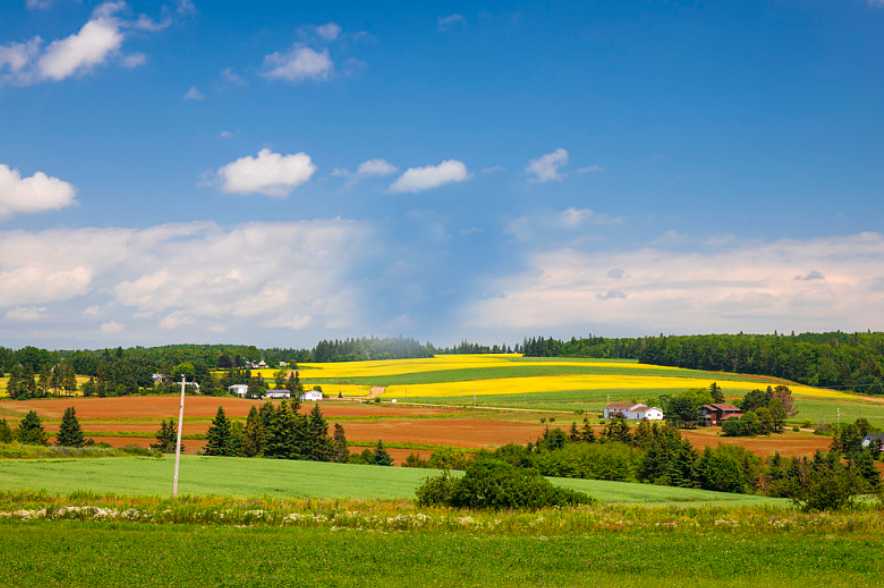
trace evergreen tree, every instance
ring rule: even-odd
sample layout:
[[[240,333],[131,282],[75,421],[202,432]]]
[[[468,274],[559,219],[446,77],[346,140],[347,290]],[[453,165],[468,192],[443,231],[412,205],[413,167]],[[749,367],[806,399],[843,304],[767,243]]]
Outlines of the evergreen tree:
[[[26,444],[47,445],[47,436],[41,421],[39,417],[35,411],[30,410],[22,420],[19,425],[16,435],[19,442]]]
[[[5,419],[0,418],[0,443],[8,443],[12,442],[14,437],[11,429]]]
[[[246,457],[244,452],[245,432],[243,424],[237,421],[231,423],[231,433],[229,445],[229,451],[228,455],[232,457]]]
[[[338,423],[335,423],[334,428],[333,440],[332,461],[339,463],[346,463],[349,461],[350,455],[344,429],[342,425]]]
[[[149,448],[158,450],[167,453],[173,453],[176,451],[177,439],[177,428],[173,420],[169,419],[168,424],[165,420],[161,421],[161,426],[156,435],[156,442],[151,444]],[[182,442],[181,451],[184,452],[184,445]]]
[[[326,420],[323,416],[318,403],[316,403],[310,413],[307,426],[307,435],[306,446],[303,452],[306,459],[317,461],[332,461],[333,449],[332,439],[328,435],[328,425]]]
[[[89,380],[82,385],[82,391],[84,397],[89,397],[93,396],[97,393],[97,389],[94,377],[90,377]]]
[[[264,453],[266,457],[281,459],[299,459],[303,458],[302,450],[305,438],[306,420],[303,416],[297,414],[289,402],[283,401],[275,411],[270,425],[266,430]]]
[[[50,395],[50,390],[52,375],[51,366],[47,363],[41,367],[37,383],[37,397],[45,397]]]
[[[246,457],[254,457],[262,453],[264,447],[265,431],[262,419],[256,408],[252,406],[248,415],[243,433],[242,446],[242,454]],[[272,403],[270,406],[272,411]]]
[[[13,400],[26,399],[22,396],[21,383],[23,372],[23,367],[17,364],[12,367],[7,385],[7,395]]]
[[[375,448],[371,455],[371,465],[388,466],[392,466],[394,462],[393,458],[389,454],[383,445],[382,441],[380,438]]]
[[[720,386],[719,387],[715,381],[710,385],[709,390],[710,394],[714,402],[720,404],[725,402],[725,398],[722,390]]]
[[[56,445],[70,447],[82,447],[86,442],[84,437],[78,420],[76,416],[74,407],[68,407],[65,411],[56,440]]]
[[[231,434],[231,424],[226,416],[222,406],[219,406],[216,414],[207,432],[207,441],[203,449],[204,455],[215,456],[230,456]]]

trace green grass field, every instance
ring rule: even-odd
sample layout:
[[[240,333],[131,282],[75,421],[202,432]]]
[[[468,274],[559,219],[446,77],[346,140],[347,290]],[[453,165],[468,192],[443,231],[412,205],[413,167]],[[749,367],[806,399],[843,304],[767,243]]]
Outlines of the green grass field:
[[[370,531],[305,528],[241,528],[222,526],[63,522],[0,522],[0,569],[4,585],[25,588],[216,586],[220,587],[357,586],[397,587],[410,586],[448,587],[599,586],[618,588],[717,586],[723,588],[773,586],[784,588],[876,586],[884,572],[880,538],[853,532],[839,537],[822,534],[768,534],[753,532],[692,533],[669,528],[658,530],[624,530],[548,536],[506,532],[489,536],[466,531],[414,531],[383,533]]]
[[[850,401],[830,399],[815,399],[799,397],[795,397],[795,406],[799,411],[797,415],[789,420],[802,421],[808,419],[817,424],[826,423],[835,423],[837,419],[837,414],[839,410],[841,422],[852,422],[859,418],[866,418],[874,425],[880,428],[884,428],[884,403],[869,401]]]
[[[415,490],[427,477],[440,474],[437,470],[335,464],[315,462],[194,456],[182,456],[179,486],[180,494],[212,496],[333,499],[413,499]],[[170,457],[161,459],[139,457],[68,460],[0,460],[0,491],[43,490],[51,494],[67,494],[83,490],[101,494],[118,494],[138,496],[166,496],[171,494],[174,460]],[[738,506],[758,504],[787,504],[782,501],[753,496],[728,494],[670,487],[589,480],[554,479],[555,483],[588,493],[601,501],[629,504],[725,504]]]

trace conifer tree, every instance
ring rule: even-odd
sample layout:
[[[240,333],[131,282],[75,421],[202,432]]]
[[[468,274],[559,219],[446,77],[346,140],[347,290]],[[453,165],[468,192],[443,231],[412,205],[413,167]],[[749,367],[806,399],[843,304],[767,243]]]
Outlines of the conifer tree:
[[[344,428],[340,423],[335,423],[334,428],[333,440],[332,461],[339,463],[348,463],[350,455],[344,429]]]
[[[307,446],[304,452],[306,459],[317,461],[331,461],[333,453],[333,445],[332,440],[328,435],[328,424],[322,413],[318,403],[316,403],[310,413],[307,426]]]
[[[86,443],[78,420],[76,416],[74,407],[68,407],[65,411],[56,440],[56,445],[68,447],[82,447]]]
[[[231,423],[226,417],[222,406],[219,406],[218,410],[207,432],[207,441],[203,449],[205,455],[214,456],[230,456],[231,432]]]
[[[0,443],[9,443],[13,441],[13,433],[6,420],[7,419],[0,419]]]
[[[19,425],[16,435],[19,442],[26,444],[47,445],[47,438],[41,420],[35,411],[30,410],[22,420]]]
[[[151,444],[149,448],[158,450],[167,453],[172,453],[176,451],[177,437],[177,428],[173,420],[169,419],[168,424],[165,420],[161,421],[161,426],[156,435],[156,442]],[[184,451],[184,445],[182,442],[181,450]]]
[[[248,416],[243,434],[242,447],[242,454],[246,457],[254,457],[258,455],[263,451],[265,439],[265,430],[261,416],[256,408],[252,406]],[[270,404],[270,410],[273,410],[272,404]]]
[[[393,466],[394,461],[383,445],[382,441],[380,438],[372,454],[371,462],[373,465],[388,466]]]

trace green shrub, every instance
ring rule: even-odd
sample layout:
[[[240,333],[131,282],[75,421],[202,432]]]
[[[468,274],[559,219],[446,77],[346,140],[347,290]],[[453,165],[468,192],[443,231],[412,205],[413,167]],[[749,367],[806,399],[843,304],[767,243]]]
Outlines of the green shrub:
[[[555,486],[535,471],[519,469],[502,461],[482,459],[469,466],[462,478],[453,481],[447,471],[438,477],[429,479],[418,489],[418,500],[424,506],[437,505],[476,509],[527,509],[534,510],[547,507],[593,503],[593,499],[584,493]]]

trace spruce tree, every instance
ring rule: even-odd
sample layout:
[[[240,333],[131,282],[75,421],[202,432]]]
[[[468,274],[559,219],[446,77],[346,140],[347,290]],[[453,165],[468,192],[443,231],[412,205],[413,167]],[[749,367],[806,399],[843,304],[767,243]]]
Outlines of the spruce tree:
[[[252,406],[248,415],[243,433],[242,446],[242,454],[246,457],[254,457],[258,455],[263,451],[265,439],[265,429],[261,417],[256,408]]]
[[[304,452],[307,459],[315,461],[331,461],[333,453],[333,445],[331,440],[328,435],[328,424],[322,413],[318,403],[316,403],[311,411],[308,419],[307,432],[307,446]]]
[[[172,453],[176,451],[177,437],[177,428],[173,420],[169,419],[168,424],[165,420],[161,421],[161,426],[156,435],[156,442],[151,444],[149,448],[158,450],[167,453]],[[183,453],[185,448],[183,443],[181,449]]]
[[[372,454],[372,465],[388,466],[392,466],[394,462],[393,459],[384,447],[381,439],[379,439],[374,451]]]
[[[16,435],[19,442],[26,444],[47,445],[47,437],[40,419],[36,412],[32,410],[27,413],[20,423]]]
[[[335,423],[334,427],[332,457],[332,461],[339,463],[348,463],[350,455],[344,429],[342,425],[338,423]]]
[[[56,445],[68,447],[82,447],[86,443],[78,420],[76,416],[74,407],[68,407],[65,411],[56,440]]]
[[[0,443],[9,443],[13,441],[13,433],[6,420],[7,419],[0,419]]]
[[[231,430],[231,423],[226,417],[222,406],[219,406],[218,410],[207,432],[207,441],[203,449],[205,455],[214,456],[230,456]]]

